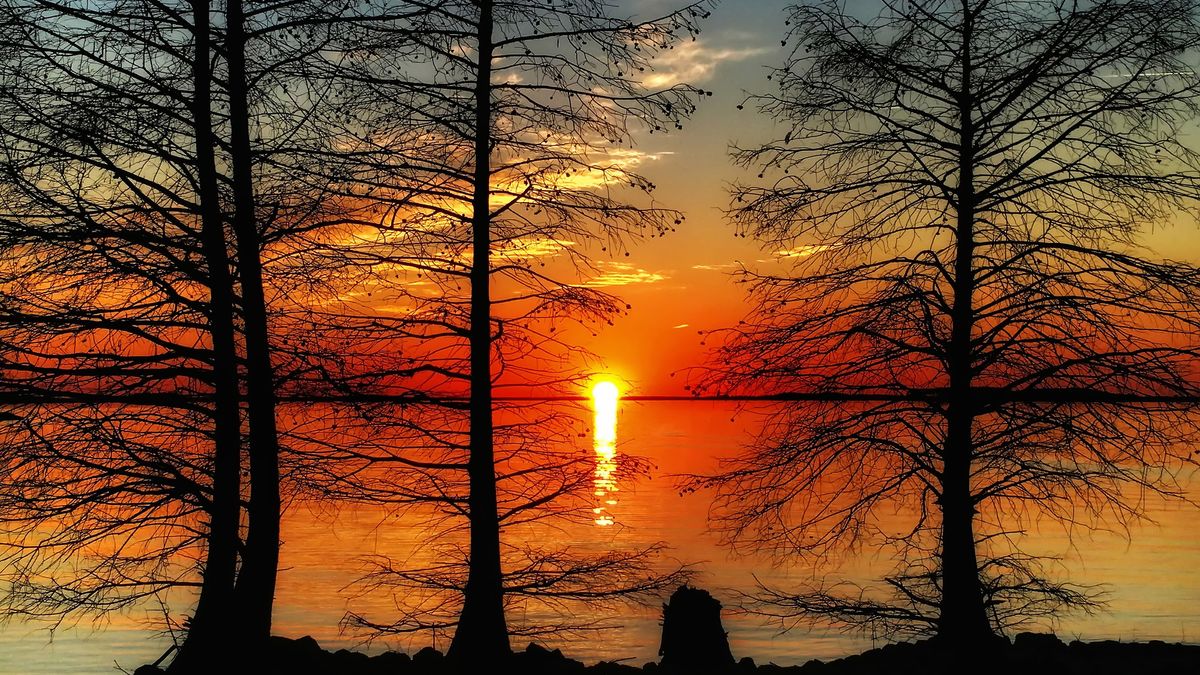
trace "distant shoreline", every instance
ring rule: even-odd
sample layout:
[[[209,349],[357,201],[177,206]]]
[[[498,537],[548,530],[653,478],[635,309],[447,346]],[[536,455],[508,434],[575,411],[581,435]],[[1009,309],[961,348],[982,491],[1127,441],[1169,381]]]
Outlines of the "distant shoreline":
[[[814,659],[802,665],[784,666],[756,663],[748,656],[725,666],[669,668],[652,661],[637,667],[616,661],[601,661],[590,666],[532,642],[524,651],[514,652],[506,664],[488,671],[518,675],[558,675],[589,673],[596,675],[635,675],[649,673],[679,675],[936,675],[1007,674],[1034,675],[1188,675],[1200,667],[1200,645],[1184,643],[1099,641],[1062,643],[1054,634],[1020,633],[1012,641],[1000,637],[993,646],[972,650],[954,650],[933,640],[895,643],[825,662]],[[322,649],[314,638],[307,636],[296,639],[273,637],[269,658],[274,672],[294,675],[457,675],[481,671],[456,667],[439,652],[427,646],[411,656],[394,651],[372,656],[344,649],[331,652]],[[153,666],[141,666],[133,675],[160,675],[163,671]]]

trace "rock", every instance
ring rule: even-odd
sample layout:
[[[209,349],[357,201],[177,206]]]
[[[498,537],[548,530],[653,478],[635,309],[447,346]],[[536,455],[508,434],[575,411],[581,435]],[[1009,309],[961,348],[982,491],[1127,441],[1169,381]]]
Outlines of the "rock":
[[[333,653],[334,661],[337,669],[341,672],[347,672],[351,673],[364,672],[368,666],[370,659],[367,655],[360,652],[355,652],[345,649],[340,649]]]
[[[306,635],[294,640],[290,640],[291,648],[298,652],[315,654],[323,651],[318,642],[311,635]]]
[[[529,643],[525,650],[525,654],[532,658],[550,658],[555,657],[562,658],[561,650],[557,649],[552,651],[543,646],[536,643]]]
[[[1065,649],[1066,647],[1057,637],[1054,633],[1045,633],[1023,632],[1014,637],[1013,647],[1019,650],[1040,651],[1047,651]]]
[[[586,669],[586,672],[595,675],[639,675],[641,672],[638,668],[620,663],[602,661]],[[705,671],[696,671],[697,675]]]
[[[280,672],[290,675],[322,675],[331,669],[330,665],[333,661],[333,655],[322,649],[317,641],[310,636],[292,639],[272,635],[268,644],[267,660]]]
[[[370,660],[378,672],[399,671],[407,667],[411,662],[410,658],[406,653],[388,651],[370,658]]]
[[[444,655],[439,651],[432,647],[424,647],[412,656],[411,662],[418,672],[432,672],[439,671],[443,668],[445,659]]]
[[[511,658],[511,671],[521,673],[525,675],[556,675],[560,673],[573,673],[584,672],[584,663],[565,657],[559,649],[550,650],[535,643],[530,643],[524,652],[514,654]]]
[[[165,671],[154,665],[142,665],[133,672],[133,675],[165,675]]]
[[[663,669],[673,672],[688,673],[708,673],[730,671],[735,663],[721,620],[721,604],[708,591],[683,585],[673,593],[667,604],[663,606],[663,629],[659,652]]]

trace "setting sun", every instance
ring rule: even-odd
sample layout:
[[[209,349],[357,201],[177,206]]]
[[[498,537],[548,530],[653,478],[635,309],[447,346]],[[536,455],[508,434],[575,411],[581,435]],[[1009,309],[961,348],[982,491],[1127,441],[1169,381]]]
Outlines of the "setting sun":
[[[620,395],[620,391],[617,385],[610,381],[600,381],[593,385],[591,391],[595,412],[600,415],[610,411],[615,416],[616,407]]]

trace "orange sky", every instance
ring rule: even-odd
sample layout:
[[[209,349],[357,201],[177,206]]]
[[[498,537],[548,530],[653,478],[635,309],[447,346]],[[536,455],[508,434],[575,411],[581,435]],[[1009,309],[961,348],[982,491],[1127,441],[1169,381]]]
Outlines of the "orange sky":
[[[659,59],[646,84],[662,86],[684,81],[713,91],[713,96],[704,98],[695,117],[682,130],[666,135],[641,134],[636,149],[642,156],[636,169],[659,187],[653,195],[662,206],[682,210],[688,219],[673,233],[633,245],[629,257],[598,258],[603,271],[617,283],[606,288],[633,306],[629,314],[598,331],[598,336],[580,335],[585,345],[604,360],[613,374],[628,381],[632,394],[683,395],[684,372],[673,378],[670,373],[702,364],[706,354],[697,331],[729,326],[742,317],[746,309],[744,288],[734,283],[730,274],[739,261],[751,266],[770,263],[773,256],[751,240],[737,238],[721,212],[728,204],[728,183],[747,176],[729,164],[729,144],[767,140],[771,123],[750,110],[736,110],[748,91],[767,92],[766,66],[781,63],[784,0],[721,2],[706,23],[698,41],[686,43]],[[674,5],[664,0],[637,0],[628,3],[634,13],[645,17]]]
[[[687,220],[666,236],[633,243],[626,253],[570,241],[554,241],[542,251],[530,253],[548,262],[557,258],[569,272],[558,279],[602,289],[618,296],[632,308],[610,326],[568,327],[557,336],[568,343],[581,345],[603,360],[602,369],[625,383],[625,395],[686,395],[688,369],[703,366],[708,353],[700,332],[732,326],[748,312],[746,286],[736,283],[733,273],[743,265],[751,269],[777,269],[789,257],[777,247],[766,247],[748,238],[738,238],[722,212],[729,204],[729,184],[738,181],[754,182],[756,176],[731,165],[730,146],[752,146],[772,138],[772,121],[757,113],[752,105],[737,109],[748,94],[771,93],[775,84],[767,79],[767,68],[780,65],[786,57],[784,10],[791,0],[727,0],[717,6],[696,42],[688,41],[660,56],[645,81],[649,87],[667,87],[682,81],[714,92],[700,100],[699,111],[681,130],[665,134],[636,133],[633,149],[617,148],[601,162],[637,172],[658,186],[653,194],[655,205],[683,211]],[[1175,258],[1200,259],[1200,233],[1190,224],[1152,234],[1146,242],[1154,249]],[[624,0],[622,9],[644,19],[678,7],[676,0]],[[594,273],[575,277],[565,262],[581,250],[597,265]],[[388,305],[378,294],[372,301],[356,298],[387,314]],[[408,281],[407,287],[428,283],[427,293],[438,293],[432,283]],[[357,294],[369,297],[371,289],[364,286]],[[591,178],[576,176],[586,184]]]
[[[764,248],[752,240],[737,238],[721,211],[729,205],[728,184],[738,180],[751,180],[755,177],[730,164],[730,145],[750,145],[770,139],[772,123],[749,107],[738,110],[746,94],[773,91],[765,68],[782,64],[785,56],[783,19],[787,0],[728,0],[718,4],[696,43],[686,43],[659,60],[647,83],[665,85],[683,80],[714,92],[703,100],[692,122],[668,135],[641,135],[636,149],[643,156],[635,169],[659,186],[654,196],[664,206],[684,211],[687,219],[677,232],[632,246],[630,257],[600,258],[604,271],[618,275],[623,282],[606,288],[633,306],[628,315],[599,330],[596,338],[581,334],[580,341],[605,360],[612,374],[628,381],[630,394],[684,395],[685,372],[671,378],[671,373],[703,364],[706,352],[697,332],[734,325],[748,311],[746,291],[730,274],[741,262],[752,268],[772,267],[782,256],[772,248]],[[1200,261],[1200,233],[1191,222],[1149,233],[1144,242],[1155,254],[1174,259]],[[625,4],[644,17],[673,6],[668,0],[629,0]]]

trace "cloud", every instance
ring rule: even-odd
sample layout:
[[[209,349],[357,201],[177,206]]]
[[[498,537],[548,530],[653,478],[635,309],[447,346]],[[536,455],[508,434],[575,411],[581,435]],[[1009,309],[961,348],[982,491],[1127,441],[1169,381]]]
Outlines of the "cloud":
[[[668,151],[648,152],[627,148],[614,147],[599,149],[581,147],[578,151],[581,156],[585,153],[591,168],[580,170],[573,170],[570,174],[562,173],[555,174],[546,181],[558,189],[593,189],[609,185],[628,183],[630,179],[630,174],[647,162],[659,160],[675,153]]]
[[[692,265],[690,269],[704,271],[724,271],[736,269],[741,269],[742,264],[738,262],[733,262],[731,263],[709,264],[702,264]]]
[[[579,285],[584,287],[599,288],[640,284],[652,284],[669,278],[661,273],[648,271],[637,267],[629,263],[610,261],[600,261],[596,264],[601,268],[602,273]]]
[[[683,42],[675,49],[661,54],[653,63],[654,69],[643,81],[644,86],[655,89],[668,87],[681,83],[695,84],[709,80],[718,66],[725,62],[745,60],[768,52],[764,47],[710,47],[703,41]]]
[[[626,170],[635,169],[647,161],[657,161],[666,156],[676,154],[670,151],[646,152],[628,148],[611,148],[604,153],[606,165]]]
[[[518,261],[530,258],[556,255],[565,250],[576,245],[573,241],[554,238],[516,238],[505,242],[493,251],[493,256],[499,258]]]
[[[802,245],[793,248],[780,250],[775,253],[777,258],[804,258],[828,250],[834,247],[827,245]]]

